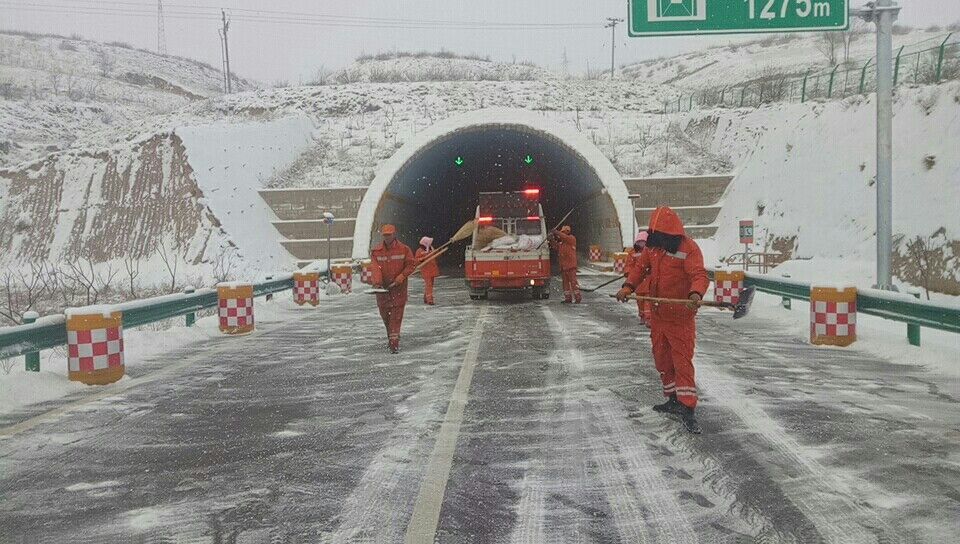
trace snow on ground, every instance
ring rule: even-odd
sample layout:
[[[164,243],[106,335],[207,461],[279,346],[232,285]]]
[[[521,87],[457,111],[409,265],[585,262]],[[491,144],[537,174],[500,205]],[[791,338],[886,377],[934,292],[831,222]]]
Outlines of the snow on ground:
[[[9,414],[31,405],[61,398],[71,394],[97,390],[97,387],[70,381],[67,377],[67,364],[65,348],[41,351],[41,372],[26,372],[23,357],[16,357],[2,362],[12,365],[9,373],[0,371],[0,416]],[[183,325],[183,318],[173,318],[174,325],[164,328],[157,324],[124,330],[124,363],[128,370],[137,368],[175,349],[195,345],[212,338],[220,337],[218,316],[212,315],[198,318],[193,328]],[[255,304],[255,320],[261,326],[277,321],[301,309],[292,302],[289,293],[279,293],[270,303],[259,297]],[[328,295],[321,293],[321,305]],[[128,374],[121,381],[131,379]]]
[[[921,347],[912,346],[907,342],[906,324],[860,313],[857,317],[857,340],[852,346],[845,348],[824,347],[820,349],[846,349],[857,350],[894,363],[918,365],[948,378],[943,384],[955,395],[960,394],[960,335],[928,328],[921,328]],[[757,292],[748,319],[777,323],[800,338],[809,339],[809,304],[803,301],[793,301],[791,310],[783,309],[780,296]]]

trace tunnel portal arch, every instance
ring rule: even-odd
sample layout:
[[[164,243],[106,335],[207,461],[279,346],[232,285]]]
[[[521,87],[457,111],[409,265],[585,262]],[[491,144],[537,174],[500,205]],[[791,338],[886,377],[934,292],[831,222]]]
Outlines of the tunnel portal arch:
[[[572,216],[571,220],[580,226],[579,247],[584,253],[588,244],[604,245],[609,251],[632,245],[632,207],[627,188],[617,170],[595,145],[576,129],[558,124],[533,111],[508,109],[475,111],[443,120],[420,132],[383,163],[361,201],[354,233],[353,258],[367,258],[378,227],[385,222],[395,222],[404,215],[422,219],[424,214],[449,212],[453,210],[436,210],[441,202],[434,200],[428,205],[420,200],[441,189],[451,195],[458,195],[455,185],[466,182],[460,172],[439,171],[438,161],[442,159],[447,169],[458,145],[488,146],[487,167],[480,176],[494,179],[489,167],[500,167],[503,151],[496,154],[494,139],[501,146],[519,142],[546,148],[553,170],[543,175],[542,185],[548,199],[554,199],[553,213],[547,212],[548,223],[556,223],[571,204],[581,201],[593,201]],[[509,190],[517,186],[501,177],[499,182],[469,180],[475,184],[460,193],[472,190]],[[414,245],[419,238],[412,225],[407,232],[398,224],[402,239]],[[452,232],[436,232],[438,244],[445,240]],[[471,211],[469,217],[453,219],[451,225],[458,225],[474,216]],[[558,185],[557,178],[563,178],[566,186]],[[516,157],[502,160],[516,161]]]

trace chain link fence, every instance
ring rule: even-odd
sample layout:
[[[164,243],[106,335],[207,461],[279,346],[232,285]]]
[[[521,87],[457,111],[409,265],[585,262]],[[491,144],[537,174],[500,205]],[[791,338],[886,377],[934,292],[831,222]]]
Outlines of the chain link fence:
[[[782,102],[805,102],[811,100],[825,100],[867,94],[876,89],[876,60],[872,56],[868,61],[850,62],[845,66],[837,65],[829,69],[801,74],[767,74],[741,85],[703,90],[680,94],[676,100],[664,102],[664,112],[669,113],[690,111],[694,109],[753,107],[758,107],[764,104]],[[903,46],[894,51],[894,85],[909,84],[930,84],[948,80],[960,79],[960,36],[952,33],[940,39],[936,46],[921,48],[932,40],[909,46]]]

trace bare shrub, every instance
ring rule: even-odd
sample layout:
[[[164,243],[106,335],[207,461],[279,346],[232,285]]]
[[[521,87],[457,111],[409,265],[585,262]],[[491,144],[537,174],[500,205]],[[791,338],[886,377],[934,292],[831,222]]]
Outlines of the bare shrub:
[[[946,259],[943,251],[938,248],[931,237],[917,236],[906,244],[908,254],[916,268],[917,277],[926,293],[927,300],[929,300],[931,285],[941,271],[946,269]]]
[[[178,256],[173,250],[173,248],[168,249],[162,240],[156,245],[156,251],[164,265],[170,279],[170,283],[168,293],[172,293],[177,291],[177,274],[180,260]]]
[[[226,248],[217,255],[213,261],[213,272],[214,278],[217,283],[230,281],[234,280],[233,271],[236,265],[236,252],[230,248]]]

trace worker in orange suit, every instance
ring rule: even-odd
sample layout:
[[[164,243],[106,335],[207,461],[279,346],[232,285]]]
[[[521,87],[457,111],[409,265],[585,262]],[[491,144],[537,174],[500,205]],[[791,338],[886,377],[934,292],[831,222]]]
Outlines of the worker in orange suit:
[[[564,296],[564,303],[582,303],[582,297],[577,278],[577,261],[576,238],[572,235],[570,226],[565,225],[558,230],[551,231],[551,244],[557,252],[561,273]]]
[[[424,282],[424,303],[428,305],[434,305],[434,280],[439,274],[439,267],[435,258],[421,268],[420,272]],[[415,255],[418,266],[426,260],[433,252],[433,238],[425,236],[420,239],[420,246]]]
[[[396,239],[396,229],[394,225],[386,224],[381,227],[382,242],[371,250],[371,284],[376,288],[385,288],[388,292],[376,294],[378,308],[388,334],[388,346],[391,353],[398,353],[401,327],[405,307],[408,297],[408,286],[407,279],[416,267],[416,260],[410,248]]]
[[[650,296],[674,299],[686,299],[686,304],[654,304],[650,322],[654,362],[661,378],[666,401],[653,407],[657,412],[678,414],[688,432],[699,433],[701,429],[694,415],[698,400],[693,363],[696,334],[696,314],[698,305],[709,286],[709,279],[705,269],[701,250],[695,242],[687,236],[679,216],[670,207],[658,207],[651,216],[647,245],[616,297],[622,302],[641,289],[646,281]]]
[[[639,261],[641,254],[645,247],[648,236],[648,231],[640,231],[635,237],[634,245],[627,253],[627,258],[624,272],[628,278],[633,268],[639,266]],[[649,323],[652,316],[652,304],[648,301],[638,299],[637,302],[639,318],[642,324],[648,328],[650,327]],[[637,295],[649,295],[649,282],[647,279],[642,286],[637,289]]]

